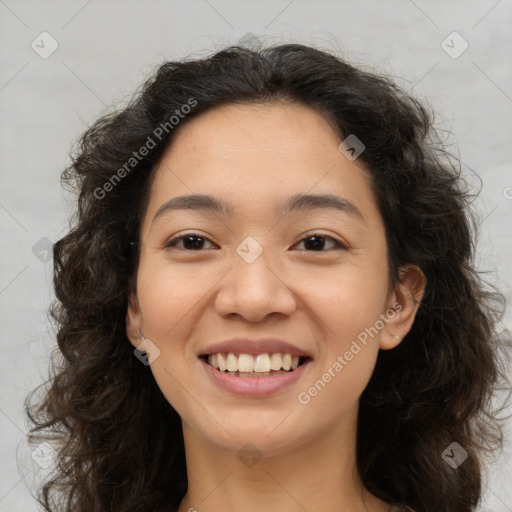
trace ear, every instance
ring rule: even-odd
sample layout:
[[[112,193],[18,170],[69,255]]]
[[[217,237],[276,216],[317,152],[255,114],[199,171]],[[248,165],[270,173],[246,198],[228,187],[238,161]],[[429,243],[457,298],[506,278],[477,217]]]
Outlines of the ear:
[[[136,292],[132,291],[129,295],[128,302],[126,317],[126,333],[129,340],[132,345],[136,348],[140,343],[138,336],[138,332],[140,328],[142,331],[142,316],[139,305]]]
[[[396,347],[403,339],[412,327],[417,312],[424,294],[427,281],[424,274],[418,266],[412,265],[405,265],[399,269],[399,280],[390,298],[386,314],[387,320],[382,331],[379,347],[384,350],[388,350]]]

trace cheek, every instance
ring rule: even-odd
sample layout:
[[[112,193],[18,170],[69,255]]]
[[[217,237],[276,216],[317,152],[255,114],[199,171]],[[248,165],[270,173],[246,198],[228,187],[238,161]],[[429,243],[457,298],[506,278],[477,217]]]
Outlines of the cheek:
[[[198,279],[197,275],[189,270],[185,271],[183,267],[168,265],[153,265],[141,266],[138,281],[138,295],[144,322],[148,327],[151,335],[162,342],[169,339],[182,339],[176,335],[184,326],[183,319],[196,308],[200,306],[199,302],[204,293],[208,288],[203,279]]]
[[[335,278],[325,282],[322,294],[319,287],[308,294],[309,304],[318,317],[321,330],[318,334],[319,340],[317,344],[320,350],[315,372],[298,398],[299,403],[304,405],[311,404],[313,409],[325,411],[325,418],[334,421],[353,407],[368,383],[374,369],[379,350],[380,332],[383,324],[380,318],[386,294],[385,277],[381,276],[378,280],[373,276],[357,271],[353,268],[338,273]]]
[[[155,275],[156,280],[142,279],[143,286],[140,291],[139,298],[146,328],[145,332],[148,338],[158,347],[159,355],[148,368],[152,373],[157,384],[164,397],[182,418],[187,418],[193,403],[186,391],[191,388],[190,384],[193,379],[193,367],[194,361],[192,352],[188,353],[186,342],[190,336],[191,327],[187,315],[193,314],[192,310],[198,299],[193,300],[192,293],[175,280],[162,279],[161,275]],[[169,282],[174,283],[170,287]]]
[[[138,294],[142,315],[145,335],[158,347],[159,353],[158,357],[151,363],[150,368],[161,390],[169,402],[176,408],[175,399],[180,396],[182,389],[178,383],[185,384],[190,377],[190,364],[195,362],[192,351],[187,352],[187,341],[191,335],[191,330],[195,322],[193,309],[201,306],[200,301],[202,294],[197,290],[190,286],[190,282],[197,284],[197,280],[169,268],[141,267],[138,284]]]
[[[356,407],[360,396],[366,387],[374,369],[378,351],[374,347],[366,346],[360,346],[357,350],[353,348],[345,351],[340,351],[328,360],[327,364],[323,365],[319,372],[298,395],[297,400],[307,411],[315,411],[315,416],[321,413],[325,424],[333,424]]]
[[[324,279],[304,283],[308,306],[318,317],[321,331],[316,335],[320,338],[316,345],[320,348],[317,371],[304,391],[303,400],[299,403],[314,402],[319,409],[331,407],[334,416],[351,407],[358,398],[366,386],[374,369],[379,350],[380,333],[384,325],[380,315],[384,312],[387,290],[387,275],[377,266],[373,268],[369,265],[358,265],[354,264],[339,268]]]
[[[387,275],[380,268],[374,269],[367,265],[348,264],[323,275],[317,274],[302,281],[302,294],[307,308],[319,316],[325,330],[321,333],[333,342],[330,345],[337,349],[341,349],[348,344],[362,332],[374,325],[384,311],[388,291],[387,286]]]

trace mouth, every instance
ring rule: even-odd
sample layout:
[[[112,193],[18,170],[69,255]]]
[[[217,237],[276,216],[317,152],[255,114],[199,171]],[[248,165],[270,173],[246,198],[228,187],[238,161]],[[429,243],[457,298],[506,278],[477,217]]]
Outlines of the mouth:
[[[237,377],[252,378],[265,378],[294,373],[299,368],[310,361],[312,357],[292,355],[288,353],[272,353],[250,354],[243,353],[237,354],[230,352],[220,352],[209,354],[202,354],[198,357],[212,368],[223,374]]]

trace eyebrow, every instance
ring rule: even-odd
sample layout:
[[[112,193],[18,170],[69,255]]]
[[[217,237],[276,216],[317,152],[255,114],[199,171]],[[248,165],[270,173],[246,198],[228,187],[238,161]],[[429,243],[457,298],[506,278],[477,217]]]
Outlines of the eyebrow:
[[[339,196],[331,194],[296,194],[289,197],[286,201],[276,204],[274,208],[274,214],[278,216],[284,216],[292,212],[308,212],[325,209],[340,211],[360,220],[364,222],[364,218],[360,210],[351,202]],[[232,217],[235,212],[234,206],[226,200],[209,195],[199,194],[191,194],[189,195],[184,195],[173,198],[162,204],[158,209],[153,218],[152,223],[159,217],[167,213],[178,210],[194,210],[217,214],[224,217]]]

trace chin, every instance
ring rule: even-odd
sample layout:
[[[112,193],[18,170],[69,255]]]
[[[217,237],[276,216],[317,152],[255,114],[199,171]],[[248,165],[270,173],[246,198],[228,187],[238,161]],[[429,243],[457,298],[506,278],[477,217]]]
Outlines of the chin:
[[[285,426],[280,424],[286,415],[282,415],[274,422],[272,427],[254,422],[244,422],[232,427],[228,425],[225,427],[229,434],[225,430],[220,427],[214,431],[211,430],[205,435],[211,443],[223,449],[236,452],[238,457],[240,451],[255,449],[262,455],[269,456],[280,456],[295,449],[302,444],[306,443],[310,437],[314,439],[315,435],[312,431],[309,435],[299,430],[300,425],[292,426],[289,424]]]

